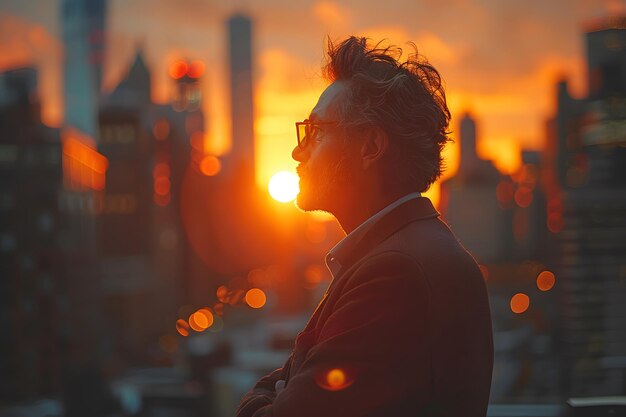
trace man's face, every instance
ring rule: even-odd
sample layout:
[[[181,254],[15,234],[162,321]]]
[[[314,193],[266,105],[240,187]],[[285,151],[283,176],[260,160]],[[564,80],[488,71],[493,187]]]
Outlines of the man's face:
[[[318,130],[313,140],[308,140],[304,150],[297,146],[292,153],[292,157],[300,163],[297,169],[300,179],[300,192],[297,198],[297,204],[304,211],[321,210],[332,212],[344,202],[349,191],[353,171],[350,155],[341,131],[336,124],[320,124],[313,127]],[[320,97],[309,118],[313,122],[333,122],[338,121],[336,107],[338,103],[345,99],[345,84],[340,81],[336,81],[327,88]]]

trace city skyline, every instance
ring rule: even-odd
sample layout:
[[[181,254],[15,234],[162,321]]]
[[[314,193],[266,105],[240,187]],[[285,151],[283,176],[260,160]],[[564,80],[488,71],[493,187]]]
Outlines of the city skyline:
[[[520,148],[539,149],[543,144],[546,119],[554,113],[553,97],[554,83],[561,75],[565,75],[575,96],[584,94],[584,78],[582,28],[595,19],[622,13],[626,8],[624,1],[588,2],[553,2],[540,8],[508,2],[455,1],[442,6],[428,1],[409,5],[399,2],[366,9],[352,4],[323,1],[292,4],[276,1],[264,6],[193,1],[163,4],[156,9],[139,0],[131,3],[108,1],[109,9],[103,87],[109,92],[124,74],[137,48],[144,50],[153,80],[153,101],[166,103],[173,87],[168,79],[167,66],[179,58],[200,59],[207,63],[207,75],[202,86],[209,126],[205,136],[208,151],[221,155],[229,148],[230,122],[228,99],[227,31],[226,20],[233,11],[243,11],[253,18],[255,65],[255,131],[257,151],[257,183],[263,186],[276,171],[294,171],[295,164],[290,157],[293,141],[293,122],[305,117],[326,83],[319,77],[325,36],[340,38],[350,33],[360,33],[376,39],[385,37],[403,48],[410,39],[416,42],[420,51],[440,69],[445,79],[455,129],[462,113],[469,109],[480,123],[477,144],[479,157],[494,160],[496,167],[505,173],[510,173],[520,166]],[[0,13],[2,27],[0,69],[33,63],[39,68],[44,122],[55,125],[60,123],[61,67],[57,1],[48,1],[35,8],[29,1],[4,4]],[[457,142],[447,150],[448,168],[443,179],[453,176],[458,166],[459,147]],[[430,192],[434,200],[438,200],[438,185]]]
[[[106,45],[96,25],[88,25],[88,33],[63,40],[75,57],[65,61],[65,76],[79,100],[66,107],[69,117],[59,128],[41,124],[42,89],[36,89],[42,66],[25,63],[13,69],[0,69],[0,171],[2,175],[0,257],[4,279],[0,316],[10,336],[3,340],[0,368],[6,369],[0,406],[49,395],[69,410],[80,405],[82,385],[103,380],[113,388],[136,370],[175,374],[183,365],[192,371],[189,376],[175,376],[168,392],[207,401],[177,405],[195,415],[208,415],[209,400],[216,416],[228,416],[253,379],[282,364],[308,312],[314,309],[332,277],[322,261],[329,248],[345,235],[338,222],[301,211],[267,191],[265,173],[292,169],[293,121],[305,117],[324,85],[318,66],[293,59],[277,45],[269,55],[262,45],[264,20],[257,15],[237,13],[210,18],[226,52],[223,63],[192,52],[155,60],[154,38],[132,42],[130,57],[120,55],[122,77],[99,93],[83,81],[100,72],[100,46]],[[536,415],[557,416],[569,397],[624,394],[624,326],[623,243],[626,173],[625,168],[626,17],[626,12],[602,25],[589,23],[574,35],[585,48],[576,59],[582,62],[581,79],[555,80],[547,87],[535,79],[526,101],[537,91],[549,94],[553,108],[536,107],[544,149],[494,149],[504,156],[520,159],[519,170],[501,172],[481,149],[490,143],[489,126],[500,115],[457,106],[460,95],[450,94],[455,145],[447,154],[449,171],[426,195],[437,205],[438,214],[476,261],[489,294],[494,346],[494,365],[489,415],[498,417],[519,406],[537,404]],[[233,134],[232,151],[216,156],[215,144],[205,143],[216,136],[214,98],[217,71],[225,71],[223,106],[218,106]],[[80,29],[89,19],[84,5],[121,5],[114,0],[64,0],[61,24]],[[166,101],[158,101],[159,78],[164,70],[172,90]],[[82,99],[98,110],[91,136],[80,123],[90,121],[91,110],[77,105]],[[46,30],[39,26],[25,33],[30,41],[46,44]],[[107,29],[121,23],[98,8],[96,15]],[[312,13],[333,13],[329,2],[316,2]],[[191,391],[184,381],[198,382],[205,391]],[[297,51],[322,57],[322,47]],[[311,35],[293,30],[295,44]],[[495,90],[504,69],[495,67]],[[73,92],[59,85],[65,102]],[[11,30],[0,28],[0,44]],[[140,405],[149,416],[155,404]],[[97,46],[95,53],[85,54],[85,46]],[[408,34],[388,27],[391,36]],[[145,379],[149,385],[158,382],[154,375]],[[256,360],[240,360],[254,351]]]

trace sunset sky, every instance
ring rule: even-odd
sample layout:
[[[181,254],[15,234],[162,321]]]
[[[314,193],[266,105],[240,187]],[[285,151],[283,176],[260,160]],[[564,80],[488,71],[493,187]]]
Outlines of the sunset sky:
[[[255,84],[258,183],[266,183],[272,174],[281,170],[294,171],[295,164],[289,156],[295,142],[294,122],[305,118],[325,86],[320,74],[325,36],[340,40],[350,34],[367,36],[377,40],[384,38],[401,47],[413,40],[420,50],[440,71],[446,84],[449,103],[453,114],[453,130],[464,111],[470,110],[478,121],[478,150],[481,157],[493,160],[499,169],[508,173],[518,167],[520,148],[541,149],[544,139],[544,121],[553,111],[554,82],[565,75],[570,81],[573,95],[584,94],[584,55],[583,30],[590,21],[610,15],[626,13],[626,0],[528,0],[391,0],[311,1],[289,0],[239,1],[194,0],[161,1],[154,0],[109,0],[107,46],[103,90],[110,90],[123,75],[138,47],[142,46],[146,60],[152,71],[153,100],[166,103],[172,89],[167,73],[168,65],[178,58],[201,59],[207,63],[207,73],[203,81],[204,107],[208,122],[206,135],[207,149],[216,154],[227,152],[230,140],[229,116],[226,19],[234,12],[244,12],[254,19]],[[57,0],[0,0],[0,70],[31,64],[39,68],[44,123],[56,126],[62,125],[62,48]],[[449,168],[445,178],[453,174],[457,166],[458,143],[447,150]]]

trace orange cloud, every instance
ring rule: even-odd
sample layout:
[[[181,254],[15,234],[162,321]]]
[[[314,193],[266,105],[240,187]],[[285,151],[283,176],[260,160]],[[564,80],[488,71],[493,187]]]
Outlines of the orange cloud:
[[[626,13],[626,3],[625,3],[621,0],[605,0],[605,2],[606,8],[608,13],[614,15],[618,15]]]
[[[469,108],[478,119],[478,152],[481,157],[494,160],[495,164],[501,171],[509,173],[518,168],[521,162],[519,154],[520,148],[542,149],[545,129],[543,124],[554,108],[555,83],[566,70],[577,77],[571,77],[575,82],[572,91],[577,94],[581,94],[581,84],[584,66],[581,58],[570,58],[553,55],[544,57],[533,70],[522,77],[516,76],[504,77],[499,80],[499,91],[492,93],[478,93],[457,88],[453,85],[448,90],[449,105],[456,117]],[[476,83],[488,82],[489,73],[474,77]],[[447,75],[453,80],[460,75],[458,70],[452,69]]]
[[[35,52],[28,35],[34,26],[14,16],[4,14],[0,14],[0,39],[2,46],[0,49],[0,68],[5,69],[10,68],[14,68],[31,64],[34,60]]]
[[[350,17],[349,10],[332,1],[322,0],[324,1],[319,1],[314,4],[312,9],[314,14],[319,20],[323,24],[329,27],[345,26],[349,23]]]
[[[373,42],[377,42],[381,40],[385,40],[389,44],[401,46],[405,45],[407,41],[412,39],[407,30],[402,25],[378,25],[376,26],[364,27],[358,31],[358,35],[367,37],[372,39]]]
[[[464,54],[462,51],[463,47],[452,45],[444,41],[434,33],[430,32],[423,32],[417,36],[415,41],[419,51],[424,53],[430,61],[437,65],[438,64],[454,65],[459,63]]]

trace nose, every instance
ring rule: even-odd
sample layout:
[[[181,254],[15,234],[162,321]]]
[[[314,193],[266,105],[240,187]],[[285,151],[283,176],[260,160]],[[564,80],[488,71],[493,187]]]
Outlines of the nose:
[[[296,145],[293,150],[292,153],[292,158],[297,161],[300,162],[302,162],[304,158],[304,151],[300,146]]]

